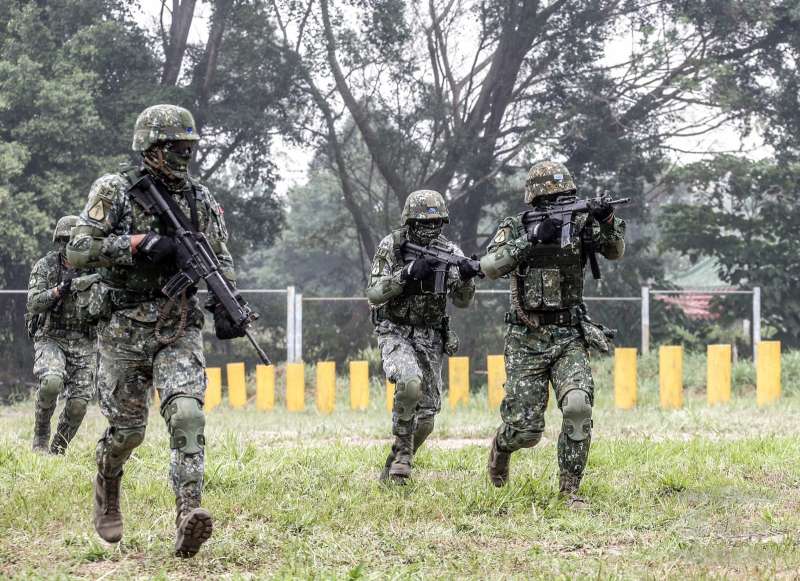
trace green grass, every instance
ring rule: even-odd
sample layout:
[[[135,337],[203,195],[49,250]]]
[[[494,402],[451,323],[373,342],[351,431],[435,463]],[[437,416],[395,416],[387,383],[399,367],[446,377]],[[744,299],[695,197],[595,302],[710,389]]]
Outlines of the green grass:
[[[495,490],[485,476],[486,447],[499,417],[486,409],[484,398],[475,397],[467,408],[441,414],[433,438],[418,456],[413,484],[402,488],[382,487],[376,479],[388,449],[389,418],[377,397],[367,412],[336,411],[333,415],[237,412],[222,408],[209,415],[205,506],[215,515],[215,534],[197,558],[187,561],[173,558],[174,502],[167,480],[168,443],[162,419],[154,412],[146,441],[126,467],[122,503],[126,527],[123,542],[113,547],[98,539],[91,524],[91,485],[94,443],[105,423],[94,407],[66,458],[31,454],[32,407],[29,402],[0,410],[0,577],[155,578],[533,578],[756,578],[793,577],[800,568],[800,462],[800,397],[786,397],[775,407],[758,411],[751,393],[742,392],[730,406],[708,409],[699,395],[690,391],[685,410],[661,413],[651,388],[643,387],[640,409],[627,413],[612,409],[607,370],[598,369],[598,397],[593,448],[583,490],[592,503],[591,510],[574,514],[558,499],[555,445],[560,419],[551,406],[545,438],[537,448],[514,455],[511,484]]]

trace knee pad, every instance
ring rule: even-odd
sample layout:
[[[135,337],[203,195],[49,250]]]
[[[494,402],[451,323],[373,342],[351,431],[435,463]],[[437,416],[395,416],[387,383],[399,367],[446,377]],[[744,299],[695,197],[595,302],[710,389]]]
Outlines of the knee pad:
[[[87,401],[79,398],[71,398],[66,401],[64,411],[65,417],[70,425],[78,425],[82,422],[87,410]]]
[[[44,408],[49,408],[56,404],[57,399],[63,388],[64,383],[62,377],[58,375],[50,374],[42,377],[38,396],[38,401]]]
[[[539,443],[543,435],[542,431],[523,430],[515,432],[508,442],[512,451],[523,448],[529,448],[533,447]]]
[[[162,414],[167,424],[171,437],[170,447],[186,454],[196,454],[201,452],[205,444],[204,434],[205,418],[199,399],[188,396],[177,396],[164,406]]]
[[[589,394],[579,389],[575,389],[568,392],[564,397],[562,403],[562,412],[563,420],[562,431],[571,439],[575,441],[582,441],[588,438],[591,434],[592,422],[591,418],[592,414],[592,406]]]
[[[396,385],[396,389],[394,401],[394,410],[398,415],[401,420],[411,420],[414,416],[421,392],[421,380],[418,376],[414,376],[406,381],[398,381]]]
[[[110,449],[112,456],[127,458],[133,450],[143,442],[146,428],[145,426],[130,428],[111,428],[110,437]]]

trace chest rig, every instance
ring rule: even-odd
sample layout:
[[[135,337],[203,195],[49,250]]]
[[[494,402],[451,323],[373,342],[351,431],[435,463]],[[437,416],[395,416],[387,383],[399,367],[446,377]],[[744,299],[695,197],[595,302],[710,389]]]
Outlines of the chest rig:
[[[80,321],[75,304],[75,296],[71,293],[65,293],[54,307],[44,313],[44,320],[41,330],[46,334],[57,334],[61,332],[74,331],[88,333],[91,327]],[[67,280],[74,278],[80,273],[75,269],[64,266],[62,255],[58,252],[54,252],[47,255],[47,288],[52,288]]]

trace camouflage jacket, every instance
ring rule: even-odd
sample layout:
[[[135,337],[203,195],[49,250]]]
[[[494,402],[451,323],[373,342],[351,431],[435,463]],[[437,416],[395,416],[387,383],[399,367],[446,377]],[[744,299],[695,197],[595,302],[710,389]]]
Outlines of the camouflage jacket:
[[[597,252],[609,260],[616,260],[622,257],[624,250],[625,221],[615,216],[611,223],[599,224],[594,221],[587,225],[588,214],[581,214],[576,217],[576,226],[572,241],[567,247],[561,248],[559,243],[535,245],[528,241],[520,215],[503,219],[487,249],[487,254],[507,255],[515,266],[512,273],[512,292],[515,286],[521,307],[527,310],[556,310],[575,306],[583,302],[584,271],[586,259],[583,250],[582,233],[587,228],[591,228],[590,237]]]
[[[92,327],[83,323],[79,318],[73,292],[60,297],[56,297],[56,287],[62,282],[80,275],[89,274],[89,271],[79,271],[64,264],[64,258],[59,251],[51,251],[35,263],[30,275],[26,307],[26,321],[31,336],[39,337],[58,332],[71,331],[86,333],[92,333]]]
[[[419,281],[408,280],[404,281],[401,276],[404,265],[398,249],[406,236],[406,228],[401,228],[388,235],[380,242],[373,261],[367,292],[368,297],[371,289],[391,287],[396,289],[396,295],[382,303],[370,303],[377,318],[385,318],[399,324],[407,324],[417,326],[432,327],[440,325],[446,313],[446,302],[448,296],[456,307],[465,308],[471,303],[475,290],[474,280],[465,281],[461,280],[457,266],[450,266],[447,277],[447,295],[438,295],[424,291]],[[463,252],[453,243],[440,235],[438,241],[459,256],[463,256]]]

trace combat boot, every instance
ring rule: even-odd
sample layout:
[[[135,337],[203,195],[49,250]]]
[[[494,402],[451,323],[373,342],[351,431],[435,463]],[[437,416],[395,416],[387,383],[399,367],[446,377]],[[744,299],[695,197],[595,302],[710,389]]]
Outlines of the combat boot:
[[[123,521],[119,505],[122,473],[115,477],[105,477],[98,473],[95,480],[94,487],[94,526],[99,536],[104,540],[110,543],[115,543],[121,541],[123,530]]]
[[[61,455],[65,454],[67,446],[77,432],[79,425],[72,425],[66,421],[65,417],[61,417],[58,423],[57,428],[50,447],[50,451],[52,454]]]
[[[566,507],[575,510],[584,510],[590,508],[590,504],[588,500],[582,497],[577,494],[581,480],[581,476],[577,476],[569,473],[563,472],[560,476],[560,484],[559,488],[560,494],[564,501]]]
[[[213,523],[211,515],[208,511],[200,507],[200,498],[187,496],[183,498],[176,498],[176,532],[175,555],[182,558],[191,558],[197,553],[202,545],[211,537],[213,530]]]
[[[433,430],[433,420],[425,422],[420,421],[415,429],[413,443],[413,454],[415,455],[421,446],[426,440]],[[395,446],[394,443],[392,449],[386,460],[384,467],[379,478],[382,483],[389,479],[389,470],[395,458]]]
[[[40,408],[37,404],[35,412],[34,436],[32,446],[33,451],[46,453],[48,450],[48,446],[51,428],[50,423],[55,407],[47,408]]]
[[[487,466],[489,478],[494,486],[501,487],[505,485],[509,478],[509,470],[511,453],[503,451],[498,447],[496,434],[493,439]]]
[[[411,476],[411,472],[413,452],[413,434],[402,436],[397,436],[393,448],[394,457],[389,468],[389,476],[393,482],[400,484],[405,484],[407,480]]]

